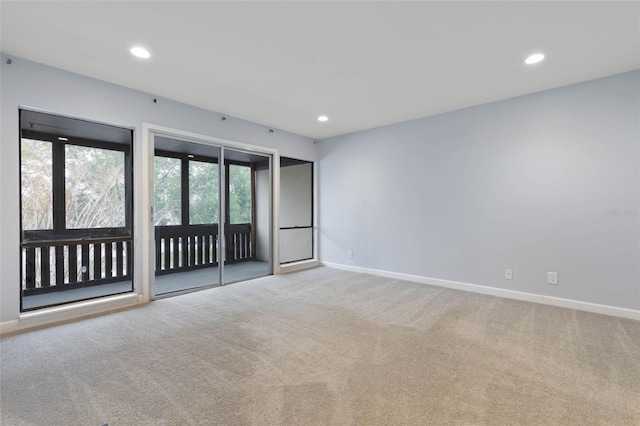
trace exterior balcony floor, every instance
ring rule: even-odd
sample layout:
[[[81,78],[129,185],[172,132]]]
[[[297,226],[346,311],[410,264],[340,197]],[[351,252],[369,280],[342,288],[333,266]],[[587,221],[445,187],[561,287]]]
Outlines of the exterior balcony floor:
[[[30,310],[84,300],[125,293],[132,291],[132,283],[130,279],[117,282],[32,295],[23,297],[23,310]],[[155,292],[156,296],[162,297],[176,293],[192,290],[204,287],[210,287],[220,285],[219,278],[219,268],[215,266],[201,269],[157,276],[155,280]],[[271,274],[269,262],[255,260],[224,265],[225,284],[257,278]]]

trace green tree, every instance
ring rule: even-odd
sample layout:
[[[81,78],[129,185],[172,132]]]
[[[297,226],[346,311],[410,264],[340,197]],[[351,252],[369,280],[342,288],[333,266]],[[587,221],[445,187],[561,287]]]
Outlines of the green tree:
[[[177,225],[181,225],[181,159],[157,156],[154,159],[154,177],[155,189],[154,193],[155,203],[155,226]]]
[[[124,153],[119,151],[72,145],[66,145],[65,150],[65,186],[66,228],[71,229],[79,229],[121,227],[125,225],[125,185],[124,166],[125,162]]]
[[[190,224],[209,224],[218,223],[219,199],[218,164],[191,160],[189,163],[189,210]]]
[[[52,150],[50,142],[27,139],[21,139],[21,182],[22,224],[23,230],[32,230],[53,229],[53,200],[52,177]]]
[[[251,169],[246,166],[230,165],[229,170],[229,196],[230,224],[251,223]]]

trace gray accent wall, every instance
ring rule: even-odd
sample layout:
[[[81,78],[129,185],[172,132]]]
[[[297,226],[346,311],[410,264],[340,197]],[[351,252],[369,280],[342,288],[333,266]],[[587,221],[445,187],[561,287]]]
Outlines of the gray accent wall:
[[[20,226],[19,205],[18,106],[25,106],[62,114],[134,128],[136,144],[142,142],[141,129],[143,122],[270,148],[277,148],[280,155],[311,161],[317,160],[318,148],[311,139],[276,129],[271,134],[268,127],[227,116],[223,122],[219,113],[160,98],[154,103],[152,94],[145,93],[29,61],[2,53],[0,57],[1,136],[0,145],[0,275],[0,322],[16,320],[19,314],[20,272],[19,230]],[[142,189],[134,188],[134,196]],[[11,64],[6,63],[8,58],[13,59]]]
[[[321,141],[321,155],[319,171],[319,248],[321,261],[494,287],[631,309],[640,309],[640,163],[640,72],[635,71],[596,80]],[[549,271],[558,273],[559,285],[546,284]],[[503,278],[506,269],[513,269],[513,281]],[[353,258],[347,257],[347,250],[353,250]]]

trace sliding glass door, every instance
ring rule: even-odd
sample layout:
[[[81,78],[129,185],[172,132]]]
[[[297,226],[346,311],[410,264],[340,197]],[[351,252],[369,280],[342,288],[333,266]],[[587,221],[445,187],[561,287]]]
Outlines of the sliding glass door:
[[[223,283],[230,283],[263,276],[271,274],[272,268],[272,186],[271,157],[250,152],[245,152],[224,148],[225,193],[226,197],[225,210],[225,232],[224,269]]]
[[[165,296],[272,274],[271,244],[271,156],[224,148],[224,144],[216,145],[182,140],[178,138],[156,135],[154,139],[154,261],[155,273],[154,296]]]
[[[154,174],[154,183],[155,295],[162,295],[220,284],[218,267],[219,177],[220,147],[192,143],[164,137],[155,137]]]

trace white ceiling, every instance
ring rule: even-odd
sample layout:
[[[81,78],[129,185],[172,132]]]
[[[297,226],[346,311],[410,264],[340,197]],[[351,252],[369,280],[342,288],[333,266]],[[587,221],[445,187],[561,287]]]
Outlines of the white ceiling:
[[[640,2],[481,2],[221,2],[149,1],[127,2],[1,2],[1,48],[3,52],[284,130],[319,139],[525,94],[640,68]],[[131,56],[127,50],[137,43],[148,48],[154,56],[146,61]],[[523,60],[528,54],[540,51],[548,55],[544,63],[525,67]],[[321,113],[330,116],[326,124],[316,121]]]

